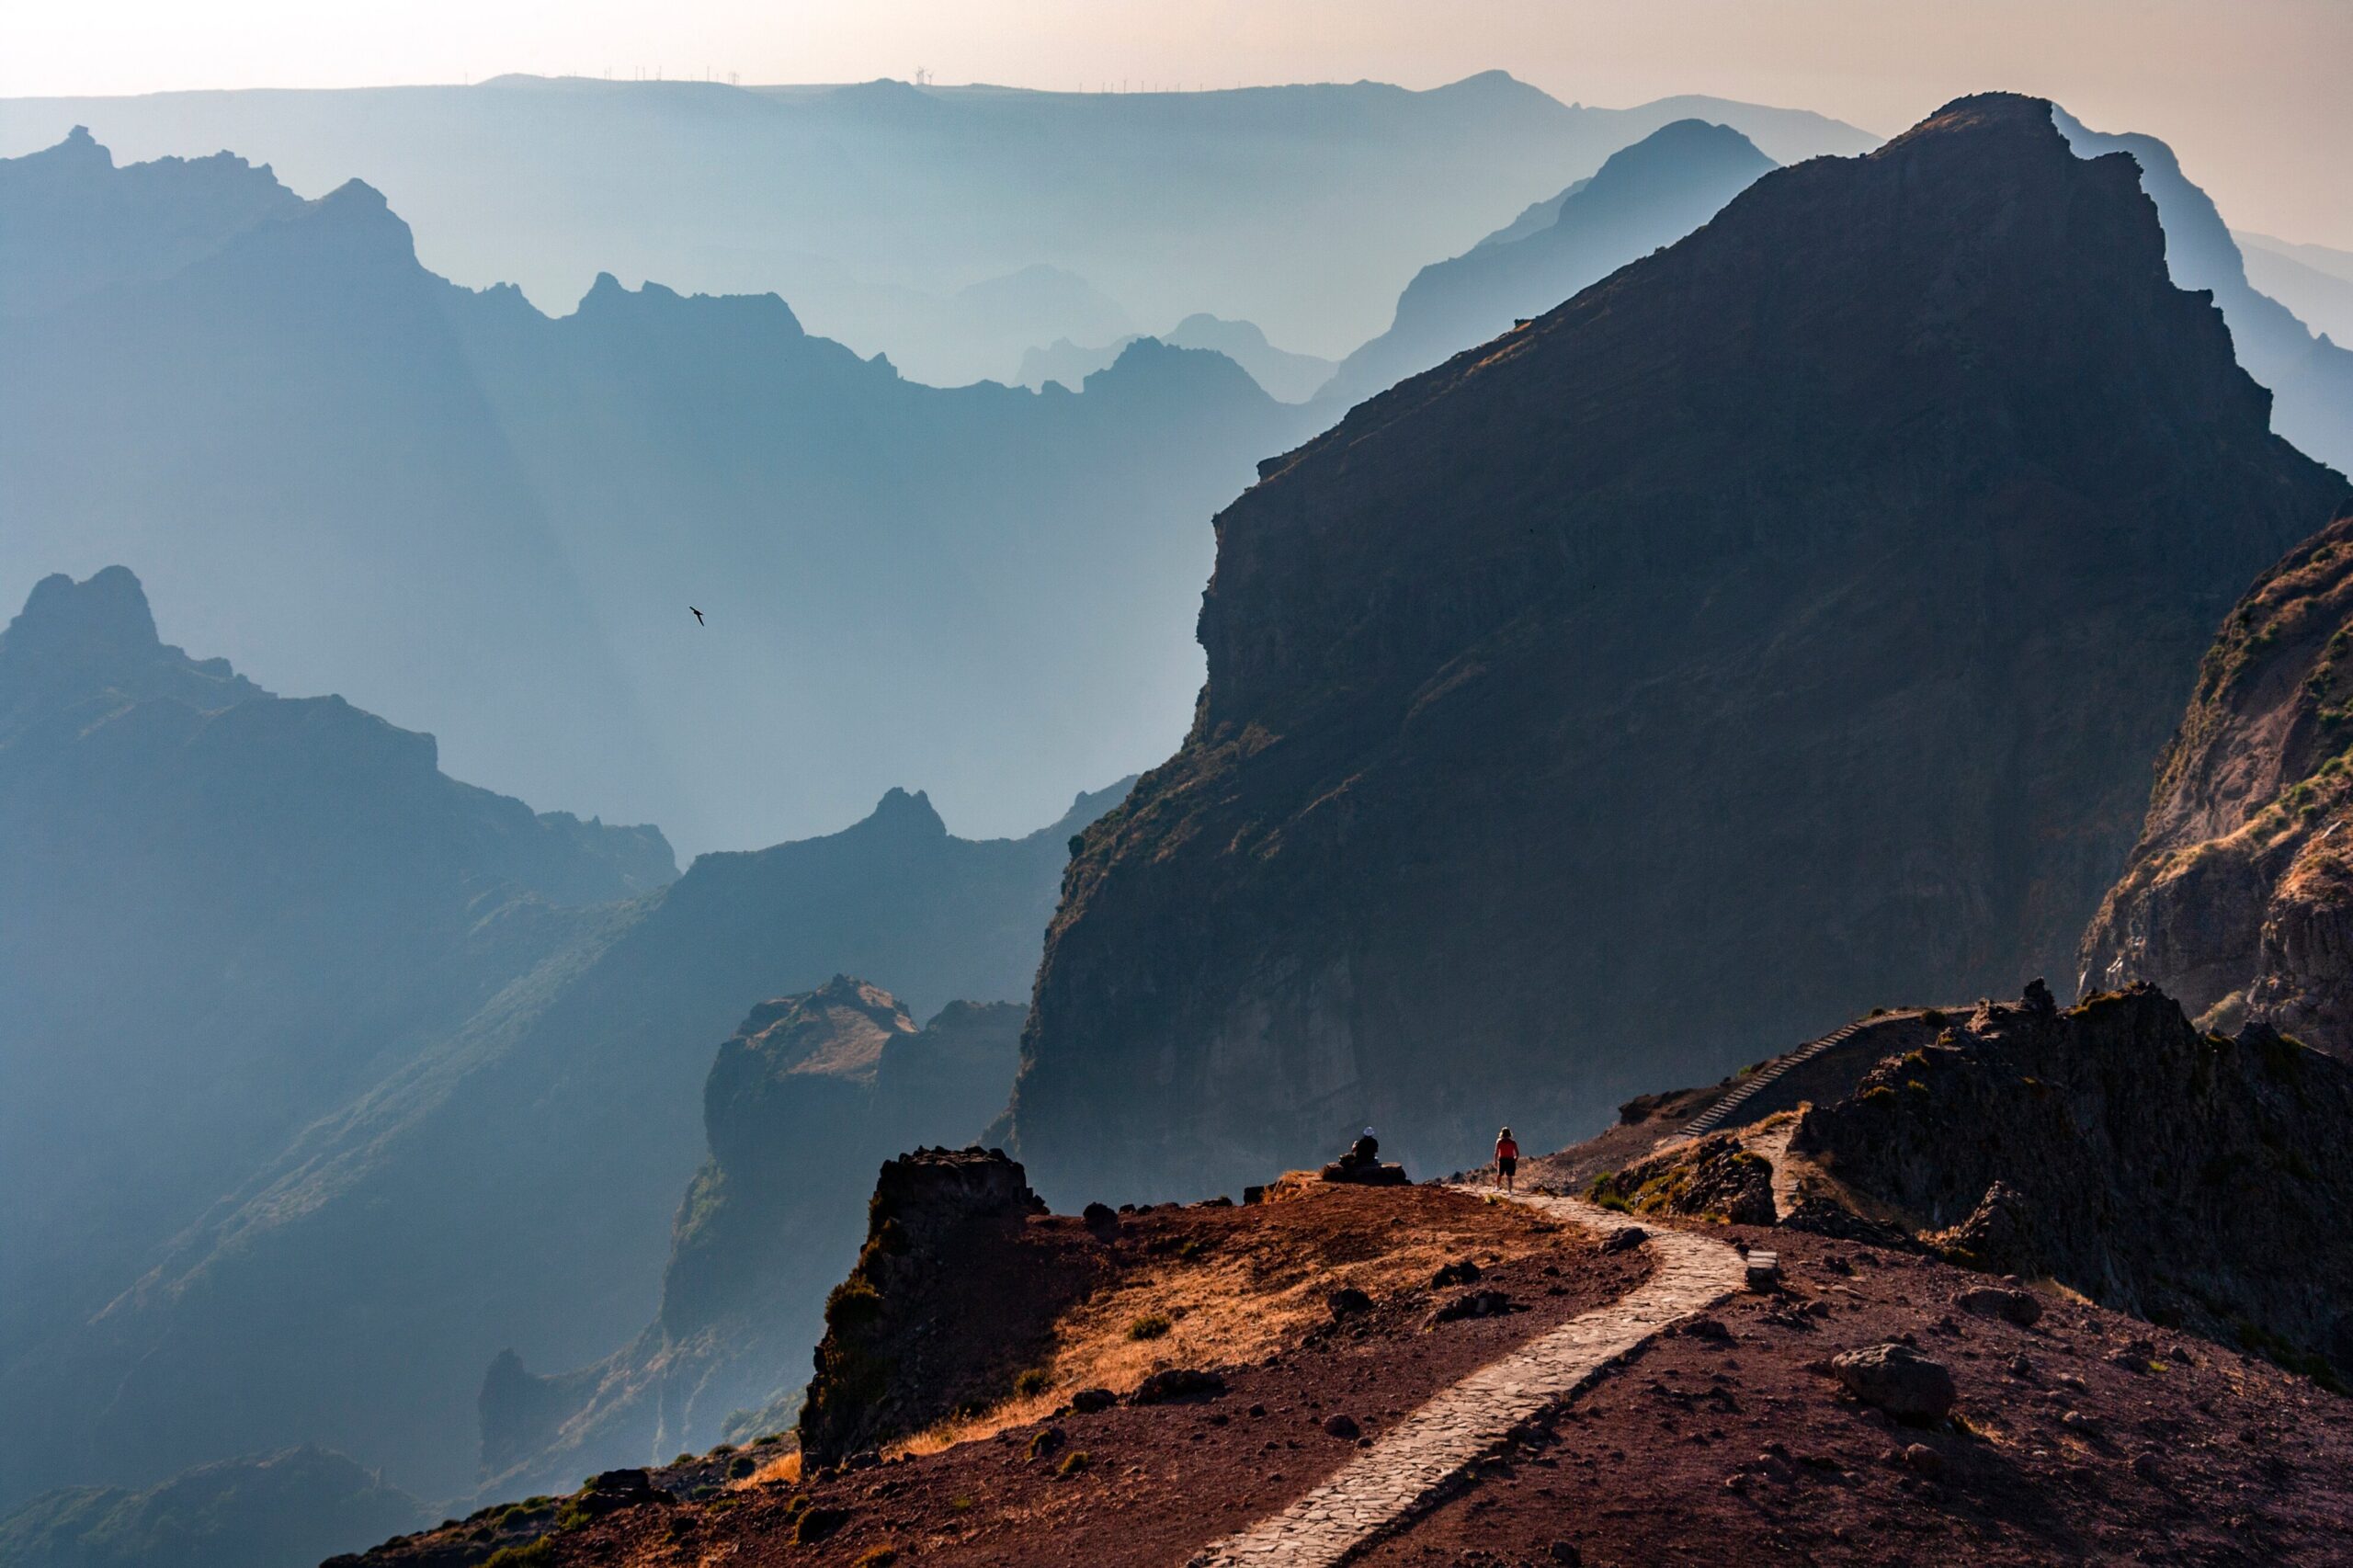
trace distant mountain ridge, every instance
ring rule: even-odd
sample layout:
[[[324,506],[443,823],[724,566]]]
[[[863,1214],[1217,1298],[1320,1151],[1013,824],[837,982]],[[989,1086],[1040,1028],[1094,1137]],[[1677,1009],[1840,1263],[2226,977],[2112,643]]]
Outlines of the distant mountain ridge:
[[[214,660],[198,661],[161,642],[139,582],[119,565],[82,582],[47,577],[0,638],[0,1183],[15,1196],[0,1209],[0,1242],[13,1284],[0,1315],[0,1367],[25,1356],[62,1318],[95,1312],[136,1273],[137,1260],[198,1219],[219,1192],[312,1119],[364,1085],[404,1036],[452,1025],[578,930],[584,907],[658,889],[676,874],[661,834],[546,813],[440,775],[431,737],[399,730],[334,698],[278,699]]]
[[[754,999],[813,989],[844,970],[870,975],[921,1008],[1026,997],[1071,837],[1126,788],[1077,798],[1063,819],[1018,841],[953,838],[924,794],[891,790],[865,821],[832,836],[701,858],[677,880],[659,835],[545,814],[438,774],[432,738],[398,730],[337,699],[283,699],[160,642],[137,582],[119,569],[81,584],[45,580],[0,647],[0,983],[12,1001],[0,1028],[0,1240],[11,1283],[0,1325],[0,1506],[61,1483],[142,1486],[191,1466],[315,1439],[426,1496],[449,1496],[472,1484],[480,1377],[502,1346],[542,1366],[582,1366],[630,1341],[653,1316],[677,1198],[704,1155],[701,1094],[710,1051]],[[893,1093],[913,1108],[963,1070],[948,1045]]]
[[[515,792],[656,822],[688,851],[774,841],[850,818],[897,779],[923,776],[961,820],[1030,824],[1053,813],[1077,784],[1123,774],[1181,730],[1200,678],[1186,627],[1214,548],[1204,520],[1264,456],[1308,428],[1222,356],[1136,344],[1078,392],[923,387],[806,330],[775,296],[699,297],[601,277],[569,316],[545,317],[511,287],[470,293],[421,268],[407,227],[371,187],[351,183],[312,203],[286,199],[165,278],[122,278],[30,314],[0,317],[0,471],[9,474],[10,527],[0,532],[0,585],[131,559],[203,645],[430,727],[456,771]],[[0,222],[16,255],[72,255],[94,243],[168,250],[225,181],[221,165],[116,168],[95,148],[0,164]],[[833,755],[813,766],[806,737],[823,735]]]
[[[1820,115],[1715,100],[1673,99],[1624,110],[1563,104],[1497,70],[1423,92],[1368,81],[1153,95],[915,85],[903,82],[772,87],[511,77],[460,86],[0,100],[0,154],[44,148],[81,123],[133,158],[236,149],[310,195],[364,174],[416,225],[426,266],[472,287],[516,279],[544,308],[576,300],[597,271],[665,280],[684,292],[782,293],[815,332],[892,359],[934,385],[1012,375],[1015,361],[954,299],[962,289],[1045,265],[1079,278],[1141,323],[1172,323],[1195,311],[1258,324],[1275,342],[1328,357],[1347,352],[1380,326],[1404,279],[1433,256],[1462,250],[1543,189],[1555,189],[1670,120],[1696,115],[1748,131],[1777,161],[1866,150],[1877,138]],[[1026,343],[1108,341],[1080,312],[1039,317]]]
[[[1741,189],[1777,165],[1737,131],[1695,119],[1674,121],[1611,156],[1597,173],[1551,201],[1538,205],[1464,254],[1421,269],[1400,297],[1392,326],[1348,356],[1317,395],[1317,403],[1336,411],[1512,329],[1516,321],[1540,315],[1633,259],[1681,238],[1711,218]]]

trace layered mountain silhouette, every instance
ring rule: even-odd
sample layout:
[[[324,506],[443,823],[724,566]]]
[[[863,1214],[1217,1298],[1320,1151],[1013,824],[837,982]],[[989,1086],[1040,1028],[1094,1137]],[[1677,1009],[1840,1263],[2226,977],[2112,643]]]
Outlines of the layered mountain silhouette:
[[[2185,289],[2211,290],[2231,330],[2241,365],[2274,393],[2273,427],[2307,453],[2343,471],[2353,471],[2353,352],[2314,334],[2288,307],[2252,286],[2242,253],[2211,199],[2185,176],[2172,150],[2153,136],[2094,133],[2061,109],[2057,120],[2071,144],[2086,156],[2119,151],[2130,153],[2142,169],[2143,187],[2160,210],[2167,239],[2166,257],[2175,281]]]
[[[1727,127],[1688,119],[1671,123],[1611,156],[1592,177],[1523,213],[1515,222],[1459,256],[1421,269],[1399,299],[1392,326],[1346,358],[1316,401],[1344,408],[1512,328],[1516,321],[1539,315],[1633,259],[1679,239],[1711,218],[1732,197],[1775,165],[1745,137]]]
[[[763,87],[504,77],[469,87],[164,94],[135,97],[0,100],[0,153],[33,152],[83,123],[133,158],[233,150],[271,165],[294,189],[314,195],[362,173],[418,228],[429,267],[465,284],[516,280],[544,308],[568,304],[603,270],[699,292],[782,293],[816,332],[891,358],[916,379],[944,385],[1013,375],[1021,347],[1055,340],[1102,344],[1101,301],[1142,323],[1171,323],[1197,311],[1258,324],[1276,343],[1336,358],[1379,328],[1404,281],[1432,257],[1460,251],[1525,204],[1671,120],[1694,115],[1739,127],[1779,161],[1868,149],[1875,137],[1820,115],[1708,99],[1673,99],[1624,110],[1563,104],[1499,71],[1423,92],[1367,81],[1189,93],[1048,92],[874,82],[835,86]],[[1002,315],[969,308],[966,289],[999,291],[1042,265],[1065,280],[1008,344]]]
[[[953,838],[925,796],[892,790],[864,822],[831,836],[702,858],[681,879],[659,834],[546,814],[441,775],[431,737],[398,730],[337,699],[275,699],[229,668],[162,644],[136,580],[118,568],[82,583],[47,578],[0,641],[0,1055],[7,1299],[0,1350],[0,1470],[9,1503],[55,1484],[144,1486],[189,1466],[316,1439],[426,1497],[472,1483],[482,1369],[508,1346],[540,1366],[581,1366],[631,1340],[654,1312],[677,1198],[705,1155],[701,1096],[710,1051],[754,998],[808,991],[845,970],[871,977],[927,1016],[957,998],[1004,1004],[1026,997],[1071,837],[1125,789],[1083,797],[1052,826],[1018,841]],[[972,1067],[946,1044],[904,1064],[904,1104],[971,1096]],[[1003,1104],[1009,1067],[995,1085],[970,1131]]]
[[[570,316],[550,320],[510,288],[470,293],[421,268],[407,228],[371,187],[351,183],[309,204],[280,195],[244,228],[206,206],[225,185],[249,217],[260,172],[215,163],[123,169],[81,140],[0,168],[0,216],[14,256],[63,255],[211,250],[160,278],[118,278],[62,301],[35,267],[6,288],[51,303],[0,321],[0,466],[9,476],[10,527],[0,532],[0,588],[130,559],[207,647],[431,727],[455,770],[516,793],[662,825],[687,850],[770,842],[851,818],[897,779],[920,775],[966,820],[1028,826],[1052,815],[1076,785],[1121,775],[1181,733],[1200,679],[1185,631],[1213,549],[1202,519],[1248,477],[1250,463],[1309,428],[1222,356],[1137,343],[1080,392],[926,388],[803,330],[776,297],[703,298],[602,278]]]
[[[676,874],[661,834],[544,813],[440,774],[432,737],[398,729],[335,698],[275,698],[217,660],[196,661],[161,642],[139,582],[119,565],[82,582],[47,577],[0,638],[0,1244],[12,1283],[0,1308],[0,1364],[18,1364],[63,1324],[88,1320],[144,1269],[154,1253],[320,1114],[369,1087],[408,1042],[458,1024],[595,922],[584,908],[656,890]]]
[[[2314,332],[2327,335],[2339,346],[2353,342],[2353,252],[2279,240],[2270,236],[2233,230],[2232,236],[2240,250],[2250,286],[2281,302]]]
[[[2024,974],[2069,972],[2075,938],[2134,836],[2148,775],[2230,595],[2335,509],[2346,483],[2270,432],[2271,397],[2239,368],[2222,312],[2167,276],[2165,234],[2131,158],[2075,156],[2044,101],[1998,95],[1960,100],[1868,157],[1816,160],[1763,176],[1693,236],[1625,268],[1519,331],[1361,404],[1336,428],[1281,460],[1219,519],[1219,563],[1199,621],[1211,677],[1187,745],[1085,838],[1047,944],[1012,1121],[1019,1153],[1050,1198],[1214,1191],[1327,1154],[1368,1121],[1417,1168],[1467,1164],[1502,1121],[1535,1145],[1562,1142],[1648,1077],[1720,1072],[1893,999],[2006,994]]]
[[[1307,402],[1332,375],[1335,362],[1274,347],[1255,323],[1227,320],[1196,312],[1159,336],[1168,346],[1218,352],[1235,361],[1277,401],[1294,403]],[[1132,335],[1090,347],[1063,336],[1042,347],[1030,347],[1023,355],[1015,379],[1020,385],[1040,388],[1048,381],[1058,381],[1072,391],[1082,387],[1086,377],[1113,364],[1136,337]]]
[[[648,1465],[727,1439],[740,1443],[790,1427],[822,1325],[824,1294],[856,1258],[873,1170],[904,1148],[969,1144],[1003,1108],[1015,1073],[1025,1007],[1016,1003],[951,1003],[921,1029],[892,994],[840,974],[814,991],[762,1003],[719,1049],[704,1089],[704,1119],[710,1157],[694,1177],[679,1208],[658,1314],[634,1342],[595,1366],[551,1377],[534,1376],[510,1353],[493,1364],[482,1392],[483,1499],[568,1485],[585,1461],[621,1453]]]

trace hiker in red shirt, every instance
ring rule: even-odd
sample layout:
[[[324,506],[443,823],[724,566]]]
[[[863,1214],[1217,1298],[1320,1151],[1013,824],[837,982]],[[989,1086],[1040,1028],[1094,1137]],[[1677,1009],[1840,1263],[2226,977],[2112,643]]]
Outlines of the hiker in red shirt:
[[[1500,1181],[1506,1190],[1512,1190],[1518,1153],[1518,1149],[1508,1126],[1501,1128],[1495,1150],[1495,1159]]]

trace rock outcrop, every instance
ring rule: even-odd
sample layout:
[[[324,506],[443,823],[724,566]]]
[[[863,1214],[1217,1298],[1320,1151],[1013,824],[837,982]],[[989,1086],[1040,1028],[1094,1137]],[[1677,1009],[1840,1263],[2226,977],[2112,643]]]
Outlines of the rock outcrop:
[[[2201,1022],[2228,1030],[2258,1020],[2325,1050],[2353,1057],[2353,836],[2344,832],[2353,812],[2353,509],[2347,511],[2261,576],[2222,626],[2179,728],[2164,756],[2140,844],[2084,937],[2081,963],[2085,987],[2114,987],[2143,978],[2162,987]]]
[[[1225,1189],[1327,1148],[1367,1121],[1419,1168],[1467,1165],[1504,1120],[1536,1146],[1562,1144],[1629,1093],[1755,1058],[1886,999],[1980,995],[2066,964],[2135,832],[2147,777],[2231,592],[2329,517],[2346,484],[2269,432],[2268,395],[2237,367],[2219,312],[2169,280],[2158,218],[2129,158],[2073,156],[2042,101],[1994,95],[1960,101],[1866,158],[1816,160],[1764,176],[1699,231],[1517,331],[1360,406],[1329,434],[1279,460],[1219,520],[1219,562],[1199,620],[1211,675],[1185,746],[1086,837],[1047,943],[1013,1120],[1019,1153],[1047,1194],[1163,1195]]]
[[[883,1165],[870,1209],[868,1235],[855,1267],[825,1301],[825,1328],[798,1426],[805,1464],[832,1464],[949,1415],[965,1399],[985,1392],[1002,1398],[1031,1355],[1050,1311],[1037,1323],[1001,1309],[1007,1299],[1061,1306],[1050,1290],[991,1291],[992,1276],[1026,1262],[1004,1239],[1045,1207],[1028,1187],[1025,1170],[1001,1151],[922,1149]],[[973,1312],[978,1302],[991,1302],[992,1311]]]
[[[589,1462],[631,1453],[650,1462],[722,1440],[746,1441],[792,1425],[826,1286],[850,1269],[870,1174],[894,1149],[971,1139],[1003,1107],[1016,1066],[1023,1009],[1017,1005],[954,1003],[922,1030],[889,992],[840,974],[816,991],[760,1004],[718,1051],[705,1086],[705,1122],[710,1154],[679,1206],[657,1320],[629,1346],[594,1366],[549,1377],[533,1376],[510,1350],[493,1363],[481,1392],[483,1495],[495,1497],[562,1483]]]
[[[2199,1031],[2164,994],[2143,984],[2057,1013],[1991,1003],[1933,1045],[1881,1062],[1848,1098],[1805,1111],[1789,1147],[1817,1163],[1850,1192],[1893,1210],[1950,1259],[1995,1273],[2053,1278],[2106,1306],[2262,1354],[2320,1377],[2353,1382],[2353,1246],[2342,1217],[2353,1209],[2353,1067],[2252,1023],[2233,1038]]]

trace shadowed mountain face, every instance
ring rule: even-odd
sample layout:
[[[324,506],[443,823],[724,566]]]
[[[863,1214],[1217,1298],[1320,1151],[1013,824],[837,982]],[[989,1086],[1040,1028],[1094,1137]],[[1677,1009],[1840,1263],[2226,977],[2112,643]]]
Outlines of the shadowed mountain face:
[[[952,1003],[921,1030],[890,993],[840,974],[815,991],[761,1004],[719,1050],[704,1088],[704,1119],[710,1154],[679,1206],[658,1316],[634,1343],[597,1365],[554,1377],[532,1377],[511,1354],[494,1363],[482,1391],[483,1500],[569,1484],[586,1465],[661,1462],[676,1453],[790,1428],[808,1371],[826,1290],[850,1267],[864,1230],[871,1171],[904,1148],[969,1143],[1003,1107],[1013,1080],[1025,1007],[1016,1003]]]
[[[153,1252],[316,1116],[368,1086],[408,1040],[457,1025],[518,973],[578,937],[593,905],[662,887],[676,873],[659,832],[585,823],[453,781],[437,769],[433,738],[397,729],[335,699],[274,698],[216,660],[197,661],[161,642],[139,582],[115,566],[83,583],[47,577],[0,638],[0,1246],[9,1286],[0,1296],[0,1367],[15,1363],[59,1323],[94,1313],[145,1267]]]
[[[2132,840],[2147,775],[2230,592],[2328,516],[2346,486],[2268,432],[2268,397],[2237,367],[2221,314],[2166,277],[2164,232],[2128,158],[2076,159],[2036,99],[1965,98],[1867,158],[1815,161],[1763,177],[1694,236],[1628,267],[1505,341],[1403,384],[1285,460],[1219,518],[1219,563],[1199,623],[1211,676],[1187,745],[1086,837],[1047,943],[1014,1111],[1018,1151],[1051,1197],[1215,1190],[1326,1153],[1364,1122],[1422,1169],[1467,1163],[1502,1121],[1535,1145],[1563,1142],[1647,1081],[1719,1072],[1891,998],[1997,994],[2034,971],[2065,972],[2075,936]]]
[[[2353,352],[2315,335],[2288,307],[2253,287],[2239,248],[2210,198],[2185,176],[2170,147],[2150,136],[2093,132],[2060,110],[2056,121],[2076,151],[2086,157],[2119,151],[2131,154],[2143,170],[2143,185],[2159,210],[2166,235],[2166,257],[2173,279],[2183,289],[2211,290],[2231,330],[2241,365],[2274,393],[2273,427],[2305,452],[2343,471],[2353,471]]]
[[[475,287],[512,279],[550,308],[576,299],[600,270],[705,292],[781,292],[812,327],[938,385],[1011,376],[1026,345],[1107,342],[1105,308],[1163,324],[1198,311],[1258,323],[1278,344],[1336,357],[1379,328],[1404,281],[1432,256],[1460,251],[1526,204],[1670,120],[1698,115],[1745,130],[1777,159],[1865,150],[1875,138],[1817,114],[1687,98],[1622,111],[1562,104],[1497,71],[1427,92],[1368,82],[1185,93],[1056,93],[896,83],[774,88],[508,77],[470,87],[149,95],[132,98],[0,100],[0,153],[45,148],[80,123],[133,158],[233,149],[271,165],[298,191],[322,193],[358,173],[376,182],[417,227],[428,267]],[[1024,336],[962,291],[1021,295]]]
[[[315,1437],[431,1496],[470,1483],[481,1369],[506,1346],[543,1365],[581,1365],[629,1340],[652,1316],[676,1200],[703,1155],[700,1090],[710,1053],[749,996],[782,994],[854,968],[928,1010],[958,996],[1008,1003],[1027,994],[1069,838],[1122,791],[1081,798],[1063,822],[1020,841],[952,838],[925,797],[892,790],[865,822],[829,837],[703,858],[677,881],[659,835],[545,814],[440,775],[430,737],[397,730],[336,699],[284,699],[159,642],[137,582],[118,568],[83,584],[46,579],[0,645],[0,1246],[9,1287],[0,1298],[0,1471],[11,1500],[59,1483],[143,1484],[190,1465]]]
[[[1596,175],[1462,255],[1422,269],[1399,300],[1392,326],[1349,356],[1317,397],[1319,404],[1347,406],[1512,328],[1515,321],[1540,314],[1627,263],[1682,237],[1711,218],[1732,198],[1775,165],[1744,136],[1727,127],[1688,119],[1677,121],[1612,155]]]
[[[1182,733],[1201,674],[1186,632],[1214,545],[1203,520],[1263,456],[1308,428],[1223,357],[1139,343],[1077,392],[926,388],[803,330],[775,297],[696,298],[602,279],[566,318],[549,320],[510,289],[470,294],[418,267],[405,224],[357,183],[310,204],[286,199],[167,278],[119,280],[0,324],[0,470],[9,475],[0,585],[131,559],[205,646],[429,725],[454,770],[524,794],[661,824],[688,848],[765,843],[853,817],[895,779],[920,775],[967,820],[1034,825],[1085,782],[1121,775]],[[72,255],[96,244],[190,248],[174,215],[230,181],[222,166],[114,169],[99,148],[69,149],[0,165],[0,224],[15,255]],[[132,199],[171,185],[179,208]]]

